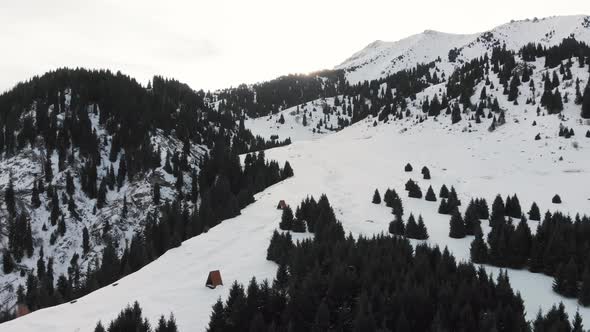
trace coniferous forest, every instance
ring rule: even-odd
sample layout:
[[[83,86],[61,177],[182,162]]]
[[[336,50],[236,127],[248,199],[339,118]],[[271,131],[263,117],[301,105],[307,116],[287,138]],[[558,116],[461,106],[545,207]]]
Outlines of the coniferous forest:
[[[44,151],[46,156],[57,155],[58,165],[52,165],[55,159],[48,157],[42,161],[44,173],[33,182],[31,190],[31,209],[36,210],[49,209],[49,218],[42,231],[51,231],[51,245],[67,232],[68,224],[78,222],[80,215],[74,199],[78,182],[83,194],[96,202],[94,213],[108,206],[107,195],[161,167],[175,178],[173,201],[161,198],[159,181],[152,183],[153,208],[142,222],[143,230],[137,232],[129,242],[123,243],[109,232],[112,227],[107,219],[98,235],[84,227],[82,248],[70,258],[67,274],[56,275],[54,257],[45,257],[42,246],[35,246],[29,214],[17,197],[11,178],[2,195],[8,217],[5,226],[9,245],[2,252],[2,267],[5,274],[17,272],[26,277],[26,283],[15,289],[17,303],[26,304],[31,311],[72,300],[111,283],[128,274],[136,271],[183,241],[206,231],[224,220],[239,215],[241,209],[254,201],[254,195],[267,187],[294,175],[288,162],[282,166],[266,159],[263,151],[246,155],[243,164],[237,155],[272,144],[255,137],[238,123],[230,112],[218,113],[207,106],[202,92],[196,92],[180,82],[155,76],[146,89],[127,76],[107,71],[96,71],[60,69],[16,86],[13,90],[0,95],[0,157],[8,158],[30,148]],[[165,154],[151,143],[154,133],[172,137],[182,143],[181,151]],[[82,261],[93,245],[99,243],[103,248],[95,260],[82,269]],[[36,269],[27,271],[19,267],[23,258],[32,257],[35,252],[39,254]],[[196,160],[191,152],[191,145],[205,145],[209,151]],[[66,173],[65,186],[55,185],[53,169]],[[120,213],[122,218],[127,218],[127,196]],[[107,130],[100,138],[97,134],[97,125]],[[48,206],[41,205],[43,196],[47,196]],[[3,320],[12,318],[10,313],[4,313]],[[29,114],[31,104],[35,112],[33,118]],[[100,179],[101,169],[107,169]]]
[[[494,201],[490,217],[491,230],[485,240],[480,230],[475,233],[475,238],[471,245],[471,257],[474,263],[485,263],[501,267],[520,268],[525,268],[534,273],[542,273],[554,277],[553,290],[562,295],[569,298],[577,298],[580,305],[585,306],[590,306],[590,262],[587,256],[587,250],[590,245],[590,218],[578,214],[574,217],[557,212],[552,213],[547,211],[537,227],[536,231],[533,235],[527,223],[527,217],[522,213],[516,195],[507,198],[505,203],[499,194]],[[531,220],[541,220],[538,204],[533,203],[527,214]]]
[[[494,278],[486,273],[483,267],[477,268],[471,263],[458,263],[448,251],[422,244],[413,248],[405,238],[380,235],[369,238],[346,236],[341,225],[336,219],[327,197],[323,195],[305,220],[314,220],[315,237],[293,243],[289,232],[275,232],[269,245],[267,259],[278,264],[277,274],[272,283],[265,280],[260,282],[253,278],[247,286],[233,283],[226,301],[219,300],[213,307],[207,331],[305,331],[516,331],[578,331],[581,326],[580,316],[569,318],[562,305],[555,306],[544,315],[540,312],[534,322],[527,322],[524,317],[524,307],[520,295],[511,288],[507,274],[503,273]],[[307,206],[312,199],[308,199],[302,204]]]

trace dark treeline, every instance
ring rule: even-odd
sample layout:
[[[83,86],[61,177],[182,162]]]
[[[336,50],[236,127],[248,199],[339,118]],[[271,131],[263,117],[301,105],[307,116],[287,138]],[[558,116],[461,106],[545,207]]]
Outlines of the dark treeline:
[[[343,122],[342,126],[359,121],[370,115],[382,121],[388,119],[390,114],[396,118],[403,118],[407,107],[406,98],[414,100],[416,94],[432,84],[437,84],[445,79],[437,75],[436,61],[426,64],[418,64],[413,68],[401,71],[380,79],[362,82],[352,85],[345,80],[344,72],[340,70],[332,71],[325,71],[308,75],[291,75],[250,87],[243,85],[236,88],[224,90],[217,96],[222,100],[220,104],[220,111],[230,111],[239,116],[246,114],[251,117],[257,117],[275,113],[282,109],[305,103],[316,99],[344,95],[342,99],[344,111],[351,117],[351,123]],[[448,105],[445,96],[439,105],[441,110]],[[392,89],[396,89],[396,95],[392,94]],[[384,88],[380,87],[385,84]]]
[[[259,117],[278,112],[279,110],[324,97],[331,97],[342,93],[346,82],[343,71],[339,70],[332,71],[328,70],[306,75],[299,74],[283,76],[271,81],[256,84],[251,87],[244,84],[234,88],[223,90],[219,93],[218,97],[222,100],[219,106],[221,111],[230,110],[239,114],[244,113],[251,117]]]
[[[178,328],[174,317],[172,314],[168,320],[163,316],[161,316],[155,329],[152,329],[150,324],[147,318],[143,317],[142,310],[138,302],[134,302],[133,306],[129,305],[120,312],[118,316],[107,325],[103,325],[99,320],[93,332],[152,332],[178,332]]]
[[[280,264],[275,279],[270,285],[266,280],[259,284],[254,278],[247,287],[234,283],[225,302],[220,299],[214,306],[207,331],[361,331],[365,332],[378,331],[546,331],[561,327],[565,331],[572,331],[572,325],[562,305],[555,307],[544,316],[540,313],[531,326],[526,322],[522,298],[511,287],[507,274],[501,273],[495,281],[482,267],[478,269],[472,264],[460,263],[447,251],[418,244],[414,250],[407,239],[380,235],[370,238],[346,236],[326,197],[322,196],[318,202],[319,209],[316,213],[316,236],[293,244],[289,233],[274,233],[266,258]],[[581,319],[577,314],[573,323],[578,332],[581,327]]]
[[[590,217],[577,215],[573,218],[560,212],[546,213],[533,236],[527,222],[527,218],[522,213],[516,195],[510,197],[504,202],[498,194],[493,204],[490,219],[491,230],[484,241],[481,231],[475,233],[476,237],[471,246],[471,257],[474,262],[490,264],[501,267],[520,268],[526,268],[533,273],[542,273],[554,277],[553,289],[559,294],[572,298],[578,298],[579,303],[584,306],[590,306],[590,261],[587,254],[590,247]],[[528,213],[530,220],[541,220],[538,206],[534,203]],[[519,222],[515,225],[512,218],[520,218]]]

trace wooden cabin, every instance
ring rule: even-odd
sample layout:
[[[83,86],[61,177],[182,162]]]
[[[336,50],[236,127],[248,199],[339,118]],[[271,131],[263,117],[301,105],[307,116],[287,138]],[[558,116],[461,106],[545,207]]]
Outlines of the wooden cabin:
[[[223,285],[221,275],[219,270],[209,271],[208,277],[206,282],[206,286],[212,289],[213,289],[220,285]]]

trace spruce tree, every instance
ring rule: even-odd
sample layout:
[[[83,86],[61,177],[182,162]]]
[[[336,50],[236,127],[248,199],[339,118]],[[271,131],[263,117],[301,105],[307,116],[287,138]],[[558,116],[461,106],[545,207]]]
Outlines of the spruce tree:
[[[106,203],[107,186],[105,180],[103,179],[100,184],[98,192],[96,205],[98,209],[101,209]]]
[[[127,175],[127,169],[126,156],[122,155],[120,159],[119,164],[117,176],[117,185],[119,189],[123,186],[125,179]]]
[[[389,227],[389,233],[395,235],[404,235],[405,233],[405,227],[404,223],[402,219],[397,217],[392,221],[390,222]]]
[[[580,290],[578,296],[578,300],[579,304],[586,307],[590,306],[590,268],[587,266],[584,271],[583,275],[582,276],[582,280]]]
[[[540,210],[536,203],[534,201],[531,206],[529,213],[528,211],[529,219],[529,220],[540,221],[541,216],[540,215]]]
[[[6,205],[8,211],[11,215],[15,215],[16,211],[15,196],[14,191],[14,187],[12,179],[12,176],[10,175],[9,181],[8,185],[5,190],[5,197],[4,197]]]
[[[3,270],[4,274],[8,274],[12,273],[15,267],[15,264],[12,257],[10,252],[9,251],[5,249],[3,252],[3,258],[2,262]]]
[[[293,227],[293,218],[294,220],[292,209],[289,207],[291,206],[287,206],[283,208],[281,220],[279,224],[279,228],[283,230],[291,230]]]
[[[582,321],[582,317],[580,316],[579,311],[576,311],[573,322],[572,323],[572,328],[571,332],[584,332]]]
[[[425,196],[425,200],[428,201],[437,201],[436,196],[431,186],[430,185]]]
[[[454,238],[463,238],[466,236],[465,225],[462,217],[459,211],[456,209],[452,215],[450,221],[450,228],[449,237]]]
[[[213,310],[210,317],[209,324],[206,331],[209,332],[222,332],[227,331],[229,327],[227,326],[226,319],[226,314],[222,300],[220,297],[213,306]]]
[[[557,204],[563,203],[562,202],[560,196],[556,194],[552,199],[552,203]]]
[[[566,279],[565,272],[565,265],[562,263],[560,263],[554,276],[553,286],[552,287],[555,292],[559,294],[564,294],[566,282],[565,279]]]
[[[490,220],[489,222],[491,227],[492,227],[498,223],[500,223],[504,221],[505,215],[505,209],[504,202],[501,196],[498,194],[495,199],[492,205],[492,210],[490,216]]]
[[[404,168],[405,172],[410,172],[414,169],[413,168],[410,163],[407,163],[405,167]]]
[[[83,230],[83,243],[82,245],[83,249],[83,253],[86,254],[89,252],[90,248],[90,244],[89,233],[87,227],[84,227]]]
[[[471,200],[465,211],[464,224],[465,222],[465,231],[466,235],[475,235],[476,229],[480,228],[480,222],[476,204],[473,200]]]
[[[372,201],[373,204],[380,204],[381,202],[381,197],[379,193],[378,189],[375,189]]]
[[[589,119],[590,117],[590,83],[588,83],[585,88],[582,100],[582,106],[581,117],[585,119]]]
[[[160,184],[157,182],[155,182],[153,188],[153,202],[155,205],[159,205],[161,196],[160,195]]]
[[[404,213],[402,201],[400,197],[393,190],[392,214],[399,218],[400,220]]]
[[[41,202],[39,197],[39,193],[37,187],[36,182],[34,182],[32,191],[31,202],[32,205],[35,209],[40,207],[41,206]]]
[[[419,215],[418,219],[417,236],[416,238],[420,240],[425,240],[429,237],[426,226],[421,215]]]
[[[305,223],[302,219],[296,218],[293,219],[292,227],[292,231],[295,232],[302,233],[306,231]]]
[[[431,177],[429,169],[425,166],[422,169],[421,173],[422,173],[424,179],[428,180],[432,178]]]
[[[573,258],[571,258],[565,268],[564,277],[565,275],[564,284],[563,295],[572,298],[578,296],[578,277],[577,266]]]
[[[383,200],[386,206],[388,207],[392,207],[393,201],[394,200],[393,191],[390,189],[388,187],[383,196]]]
[[[405,230],[405,236],[409,238],[416,239],[420,236],[419,235],[418,225],[412,213],[409,215]]]
[[[443,184],[440,190],[439,197],[442,198],[448,198],[449,196],[449,191],[447,187]]]
[[[471,243],[470,252],[471,260],[475,263],[486,263],[488,260],[488,250],[487,245],[483,239],[483,235],[481,231],[475,233],[475,238]]]
[[[281,176],[283,180],[293,176],[294,174],[293,170],[291,167],[289,162],[287,161],[286,160],[284,167],[283,166],[282,176]]]

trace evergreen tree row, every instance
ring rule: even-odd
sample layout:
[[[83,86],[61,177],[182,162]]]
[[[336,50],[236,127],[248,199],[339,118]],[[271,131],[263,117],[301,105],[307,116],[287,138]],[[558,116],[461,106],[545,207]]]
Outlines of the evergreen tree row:
[[[474,262],[490,264],[501,267],[526,268],[531,272],[542,273],[555,278],[553,289],[558,293],[568,297],[578,298],[579,303],[584,306],[590,306],[590,262],[587,256],[587,250],[590,246],[590,218],[586,216],[572,218],[559,212],[546,212],[542,221],[538,224],[535,234],[531,234],[527,220],[523,214],[517,225],[513,224],[512,217],[506,215],[506,208],[498,195],[492,208],[492,213],[490,217],[491,229],[485,241],[481,232],[475,234],[475,238],[471,245],[471,257]],[[529,214],[531,220],[540,220],[539,207],[533,202]],[[513,196],[512,203],[515,201]]]
[[[579,314],[571,324],[562,305],[555,307],[545,315],[539,314],[532,327],[525,319],[523,301],[510,285],[508,275],[502,271],[495,281],[483,269],[467,263],[458,263],[448,250],[419,245],[414,249],[405,238],[379,235],[371,238],[345,236],[341,226],[335,219],[320,219],[316,224],[325,226],[320,236],[293,243],[288,232],[273,235],[268,253],[271,260],[277,258],[270,253],[286,252],[280,259],[276,277],[273,282],[252,280],[246,287],[235,282],[231,287],[226,301],[219,299],[213,307],[207,331],[361,331],[365,332],[380,331],[544,331],[544,327],[560,325],[571,331],[573,326],[582,327]],[[328,198],[322,198],[325,203],[329,207]]]
[[[134,302],[133,306],[129,305],[121,311],[117,317],[109,323],[106,327],[99,320],[93,332],[123,332],[127,331],[142,332],[178,332],[178,328],[174,316],[171,314],[169,319],[166,319],[162,314],[155,329],[152,329],[148,320],[143,315],[142,310],[138,302]]]

